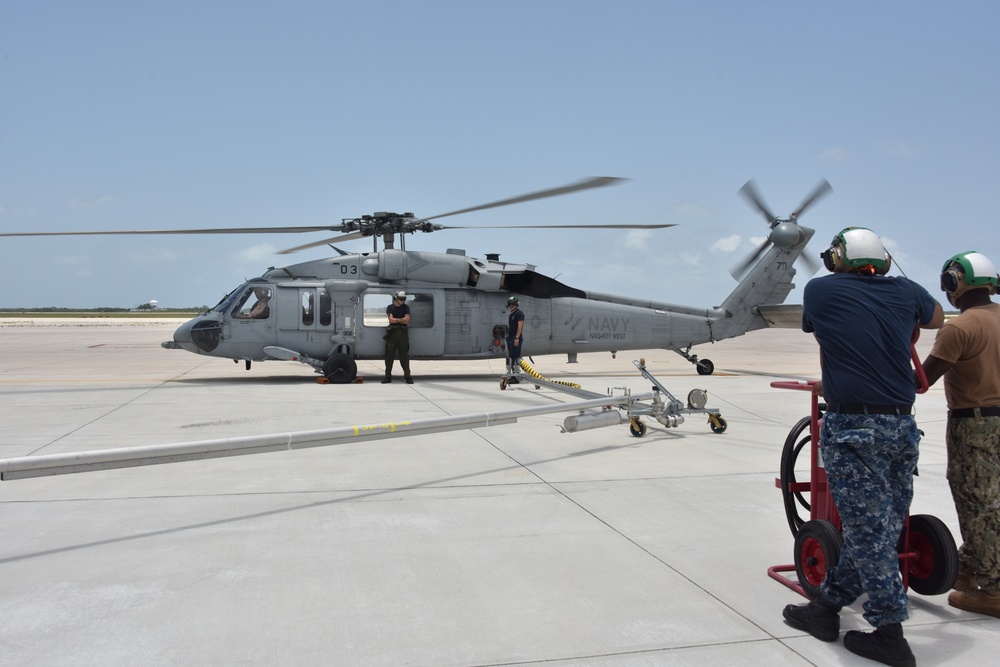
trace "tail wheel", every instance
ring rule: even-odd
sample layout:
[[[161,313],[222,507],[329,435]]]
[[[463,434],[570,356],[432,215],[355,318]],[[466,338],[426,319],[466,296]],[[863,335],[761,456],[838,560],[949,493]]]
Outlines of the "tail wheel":
[[[355,360],[347,354],[339,353],[332,354],[324,363],[323,370],[324,376],[328,379],[331,384],[353,383],[357,376],[357,366]]]
[[[909,588],[922,595],[938,595],[949,591],[953,586],[958,573],[958,561],[956,544],[949,530],[941,520],[931,515],[914,515],[909,517],[909,550],[900,560],[901,569],[906,568]],[[906,529],[897,544],[897,551],[903,556],[904,552]]]
[[[839,561],[843,540],[842,536],[830,522],[823,520],[814,520],[804,523],[796,536],[794,548],[794,562],[799,584],[809,599],[815,599],[819,593],[819,588],[828,569],[832,567]]]
[[[786,438],[782,453],[780,465],[780,488],[787,520],[793,536],[796,536],[805,521],[799,514],[798,507],[802,508],[809,513],[811,509],[810,503],[800,491],[792,491],[792,487],[796,484],[796,463],[799,455],[805,446],[811,442],[811,435],[809,431],[811,424],[811,416],[806,416],[799,420],[793,427]],[[799,438],[804,431],[806,436]]]
[[[714,363],[707,359],[702,359],[695,363],[698,375],[709,375],[713,374],[714,370]]]
[[[637,418],[631,418],[629,427],[631,435],[638,438],[644,436],[647,431],[647,426],[643,421]]]

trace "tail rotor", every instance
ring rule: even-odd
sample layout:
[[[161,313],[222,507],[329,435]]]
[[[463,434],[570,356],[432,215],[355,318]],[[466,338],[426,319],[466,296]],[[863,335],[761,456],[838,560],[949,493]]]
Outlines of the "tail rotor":
[[[755,208],[762,214],[770,228],[767,238],[746,257],[734,266],[729,272],[735,279],[741,280],[755,263],[756,264],[772,245],[776,245],[785,250],[789,250],[807,242],[811,234],[804,234],[797,219],[818,200],[833,191],[831,185],[823,178],[795,210],[785,219],[779,218],[773,214],[764,201],[752,178],[739,191],[748,201]],[[810,256],[801,253],[799,257],[805,265],[811,276],[819,269],[819,262]]]

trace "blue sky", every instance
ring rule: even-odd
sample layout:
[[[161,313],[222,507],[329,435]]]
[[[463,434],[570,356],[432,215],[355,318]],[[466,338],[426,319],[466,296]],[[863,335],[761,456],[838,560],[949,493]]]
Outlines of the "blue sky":
[[[345,218],[388,209],[430,216],[599,175],[630,178],[621,185],[442,220],[455,225],[669,223],[679,226],[654,232],[518,230],[446,231],[407,238],[407,249],[465,248],[473,257],[496,251],[507,261],[526,262],[574,287],[698,306],[717,306],[736,284],[728,272],[767,231],[763,220],[736,192],[752,177],[775,214],[787,216],[822,177],[835,189],[801,219],[818,232],[807,252],[817,255],[845,225],[866,225],[882,235],[903,271],[936,294],[940,265],[955,252],[976,249],[1000,263],[997,235],[999,4],[992,2],[712,2],[547,0],[383,2],[48,2],[4,2],[0,23],[0,231],[60,231],[333,224]],[[131,307],[155,299],[166,308],[211,305],[242,281],[267,269],[327,255],[323,247],[284,257],[274,251],[323,238],[317,234],[262,236],[0,238],[5,268],[0,307]],[[354,241],[346,250],[370,251],[370,241]]]

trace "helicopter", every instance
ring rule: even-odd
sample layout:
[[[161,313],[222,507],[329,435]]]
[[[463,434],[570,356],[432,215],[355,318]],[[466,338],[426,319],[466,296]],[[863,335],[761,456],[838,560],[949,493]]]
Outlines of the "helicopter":
[[[230,291],[218,304],[181,325],[161,347],[244,362],[248,371],[254,361],[285,360],[306,364],[332,384],[356,382],[358,360],[383,360],[386,311],[394,293],[404,290],[411,315],[409,333],[410,359],[474,360],[506,357],[507,298],[516,295],[527,316],[524,356],[566,354],[569,363],[576,363],[578,353],[654,349],[671,349],[693,364],[700,375],[712,375],[715,364],[690,352],[694,345],[727,339],[770,326],[789,326],[792,318],[783,303],[793,287],[794,264],[815,232],[799,224],[798,217],[818,198],[833,189],[824,179],[787,219],[772,215],[750,180],[740,191],[764,216],[770,228],[766,239],[733,273],[739,284],[719,307],[700,308],[625,297],[571,287],[537,271],[535,266],[501,261],[495,253],[478,259],[457,248],[438,252],[405,250],[406,235],[451,229],[532,228],[523,226],[460,227],[437,224],[435,219],[617,184],[624,178],[598,177],[422,219],[411,213],[380,212],[342,220],[340,225],[313,227],[266,227],[209,229],[0,233],[3,237],[114,234],[214,234],[338,232],[339,236],[283,250],[284,254],[328,244],[338,255],[268,270]],[[603,225],[536,225],[540,228],[592,228],[663,229],[673,224],[611,224]],[[373,252],[348,253],[336,245],[363,238],[372,238]]]

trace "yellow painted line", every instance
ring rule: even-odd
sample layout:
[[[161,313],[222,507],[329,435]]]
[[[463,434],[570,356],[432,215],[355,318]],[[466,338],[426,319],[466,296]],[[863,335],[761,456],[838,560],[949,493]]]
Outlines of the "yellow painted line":
[[[352,425],[354,435],[357,436],[363,433],[384,432],[395,433],[398,426],[399,428],[411,425],[412,421],[408,421],[404,422],[391,422],[379,424],[364,425],[360,426],[356,425]]]

